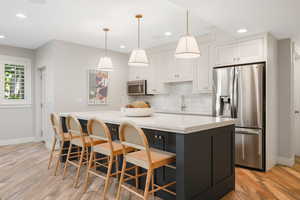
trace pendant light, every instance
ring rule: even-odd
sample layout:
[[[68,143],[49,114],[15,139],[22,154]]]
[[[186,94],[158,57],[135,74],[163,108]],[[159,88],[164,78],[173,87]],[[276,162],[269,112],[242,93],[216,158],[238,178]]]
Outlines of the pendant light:
[[[102,71],[113,71],[113,67],[112,62],[110,57],[108,57],[107,46],[107,33],[109,30],[108,28],[104,28],[103,30],[105,34],[105,56],[100,58],[100,59],[97,69],[101,70]]]
[[[179,41],[176,49],[175,56],[176,58],[180,58],[187,59],[196,58],[200,56],[200,53],[198,45],[196,40],[194,36],[190,35],[189,30],[189,10],[187,10],[186,17],[186,35],[182,36]]]
[[[140,21],[143,16],[141,14],[134,16],[137,18],[138,22],[138,48],[133,50],[131,53],[128,64],[130,66],[138,66],[145,67],[149,65],[148,59],[145,50],[141,48],[140,33]]]

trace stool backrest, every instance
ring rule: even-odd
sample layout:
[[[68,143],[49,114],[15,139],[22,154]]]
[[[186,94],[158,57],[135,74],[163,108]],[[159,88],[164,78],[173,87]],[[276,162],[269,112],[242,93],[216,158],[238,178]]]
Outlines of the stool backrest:
[[[86,135],[85,134],[83,131],[82,127],[79,121],[75,116],[70,115],[68,116],[67,116],[66,120],[66,124],[68,131],[68,132],[70,135],[72,141],[72,136],[80,136],[82,144],[85,145],[83,144],[87,143],[86,139],[85,138]]]
[[[60,120],[60,117],[55,113],[51,113],[50,118],[54,133],[55,133],[55,137],[60,140],[62,140],[60,141],[64,140],[64,136]]]
[[[148,140],[143,130],[134,124],[133,122],[125,121],[126,122],[122,122],[119,129],[119,138],[123,147],[123,153],[125,156],[126,158],[126,152],[125,148],[128,147],[132,147],[136,149],[146,151],[146,153],[149,166],[151,162],[151,158],[149,145]]]
[[[88,123],[87,128],[90,140],[91,140],[91,143],[94,143],[94,140],[102,140],[107,141],[110,146],[111,153],[112,155],[113,150],[112,139],[110,131],[107,126],[104,122],[98,119],[94,118],[93,118],[88,121]]]

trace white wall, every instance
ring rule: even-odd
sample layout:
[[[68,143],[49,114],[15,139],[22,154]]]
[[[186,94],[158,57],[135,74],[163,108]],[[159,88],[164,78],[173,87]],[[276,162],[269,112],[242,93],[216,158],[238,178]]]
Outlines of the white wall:
[[[53,41],[48,44],[38,49],[36,58],[37,62],[37,67],[41,67],[45,66],[47,70],[47,97],[50,99],[48,103],[48,112],[71,112],[82,111],[103,110],[112,109],[116,110],[120,109],[121,105],[127,103],[126,84],[128,77],[128,55],[115,52],[109,52],[113,62],[114,67],[114,71],[109,73],[108,100],[108,104],[104,105],[88,105],[87,100],[87,69],[91,69],[96,67],[101,56],[104,55],[104,50],[85,46],[67,42],[59,41]],[[49,129],[45,140],[49,140],[52,131]],[[39,98],[39,94],[37,94],[37,98]]]
[[[289,165],[293,165],[295,152],[294,151],[294,128],[293,130],[294,124],[294,89],[293,85],[294,81],[293,51],[292,49],[293,47],[291,39],[282,39],[284,40],[279,40],[278,45],[278,62],[279,68],[278,75],[278,81],[279,97],[278,95],[279,103],[279,143],[278,162],[284,164]]]
[[[0,145],[3,144],[17,143],[19,141],[30,141],[34,138],[36,133],[34,128],[35,124],[34,119],[34,109],[35,111],[34,105],[35,103],[32,97],[32,106],[28,107],[18,108],[0,108],[1,133],[0,136]],[[33,78],[34,76],[34,69],[35,71],[34,62],[35,54],[33,50],[26,49],[0,45],[0,55],[4,55],[9,56],[26,58],[31,60],[32,74],[32,96],[34,96],[34,86],[35,82]]]

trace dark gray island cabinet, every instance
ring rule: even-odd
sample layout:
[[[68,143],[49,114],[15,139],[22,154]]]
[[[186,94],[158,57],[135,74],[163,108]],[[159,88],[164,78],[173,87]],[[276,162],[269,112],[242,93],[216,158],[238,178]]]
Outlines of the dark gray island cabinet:
[[[235,150],[234,131],[234,120],[203,116],[180,115],[168,114],[160,114],[156,113],[151,117],[128,118],[123,116],[120,112],[114,111],[106,111],[104,112],[66,113],[61,113],[62,119],[68,114],[72,114],[78,117],[84,128],[88,119],[94,117],[101,119],[108,125],[114,139],[118,140],[118,126],[122,121],[131,120],[143,129],[147,137],[151,147],[171,152],[176,153],[176,163],[173,164],[177,169],[166,167],[155,170],[155,180],[156,184],[162,185],[176,179],[176,186],[168,188],[176,193],[175,197],[163,191],[158,192],[154,194],[164,199],[171,200],[210,200],[219,199],[223,196],[231,191],[235,189],[235,181],[234,154]],[[143,189],[143,180],[141,180],[140,188]]]

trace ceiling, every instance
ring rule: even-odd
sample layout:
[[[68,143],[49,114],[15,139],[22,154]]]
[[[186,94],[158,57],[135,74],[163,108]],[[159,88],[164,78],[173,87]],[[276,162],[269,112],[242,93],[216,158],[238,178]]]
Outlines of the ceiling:
[[[1,0],[0,15],[0,35],[5,35],[6,39],[0,39],[0,44],[3,44],[34,49],[53,39],[69,41],[85,45],[103,48],[104,44],[104,35],[101,28],[108,27],[111,29],[108,36],[109,39],[108,44],[110,49],[123,52],[128,52],[137,45],[137,25],[134,15],[141,13],[145,16],[142,22],[142,46],[147,48],[170,42],[175,41],[185,32],[185,7],[191,8],[191,30],[194,35],[201,35],[209,32],[215,27],[219,28],[229,33],[237,35],[236,30],[240,28],[247,28],[250,34],[269,31],[279,38],[292,37],[298,39],[300,35],[300,11],[300,0],[195,0]],[[26,15],[27,19],[20,19],[16,17],[16,13],[22,13]],[[168,31],[174,34],[168,37],[163,34]],[[125,45],[126,49],[120,49],[120,45]]]

